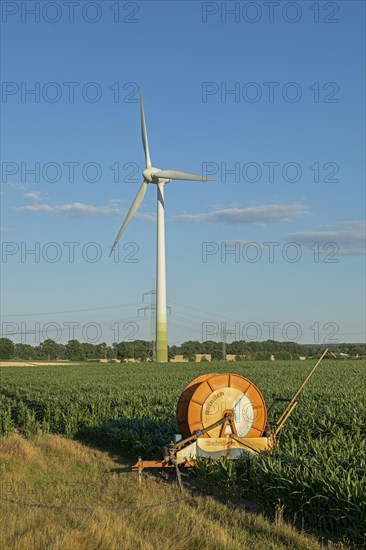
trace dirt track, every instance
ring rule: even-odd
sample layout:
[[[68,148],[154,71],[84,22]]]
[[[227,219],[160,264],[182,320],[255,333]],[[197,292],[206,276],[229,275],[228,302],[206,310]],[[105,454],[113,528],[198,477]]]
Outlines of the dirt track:
[[[63,365],[69,364],[71,363],[65,361],[61,362],[53,361],[47,362],[49,361],[1,361],[0,363],[0,367],[15,367],[36,366],[42,366]]]

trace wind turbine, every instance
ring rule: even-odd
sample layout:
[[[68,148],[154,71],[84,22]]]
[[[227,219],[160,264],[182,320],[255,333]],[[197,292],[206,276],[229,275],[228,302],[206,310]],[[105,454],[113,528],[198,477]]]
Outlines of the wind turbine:
[[[167,316],[166,293],[166,272],[165,239],[164,198],[164,185],[174,180],[203,181],[215,181],[212,179],[203,177],[199,175],[178,170],[162,170],[152,166],[150,157],[143,104],[142,95],[140,91],[140,111],[142,139],[145,155],[146,167],[142,174],[144,179],[127,214],[111,249],[110,255],[112,254],[127,226],[136,213],[142,202],[149,184],[155,184],[157,187],[157,252],[156,269],[157,273],[156,282],[156,358],[157,362],[167,362],[168,358],[167,347]]]

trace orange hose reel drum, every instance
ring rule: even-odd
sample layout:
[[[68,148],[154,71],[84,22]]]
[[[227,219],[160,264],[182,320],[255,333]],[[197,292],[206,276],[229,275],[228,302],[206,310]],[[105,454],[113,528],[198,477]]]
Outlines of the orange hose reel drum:
[[[198,377],[191,381],[188,385],[183,391],[178,401],[176,413],[178,425],[183,438],[187,438],[192,435],[190,429],[188,425],[187,420],[188,407],[192,396],[195,391],[201,382],[212,376],[212,373],[208,374],[205,374]]]
[[[239,437],[261,437],[265,429],[267,418],[265,402],[258,388],[246,378],[233,374],[210,374],[195,379],[184,391],[178,403],[177,412],[178,424],[184,437],[188,437],[196,431],[206,428],[222,418],[225,412],[231,410],[234,414],[234,421]],[[219,437],[221,425],[207,432],[203,437]],[[231,433],[229,425],[226,433]]]

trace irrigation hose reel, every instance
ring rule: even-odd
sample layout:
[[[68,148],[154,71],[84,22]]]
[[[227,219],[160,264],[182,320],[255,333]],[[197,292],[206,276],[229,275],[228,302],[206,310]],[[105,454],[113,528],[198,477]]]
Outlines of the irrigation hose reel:
[[[276,436],[297,405],[299,395],[328,351],[325,350],[316,364],[292,398],[277,398],[269,408],[270,411],[277,402],[287,402],[287,406],[272,429],[268,424],[266,404],[260,391],[251,381],[241,375],[225,373],[202,375],[190,382],[180,396],[177,407],[177,422],[181,433],[176,440],[165,447],[163,461],[144,461],[140,458],[132,468],[141,472],[144,468],[163,467],[193,466],[196,457],[219,458],[225,456],[232,459],[238,459],[244,452],[253,455],[272,450],[276,445]]]

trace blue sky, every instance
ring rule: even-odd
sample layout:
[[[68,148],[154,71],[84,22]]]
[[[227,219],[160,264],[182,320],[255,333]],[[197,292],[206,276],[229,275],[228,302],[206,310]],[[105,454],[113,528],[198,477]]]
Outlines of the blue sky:
[[[151,289],[155,275],[156,228],[155,223],[156,189],[150,185],[141,209],[120,241],[119,258],[108,258],[109,249],[142,180],[143,161],[137,89],[143,90],[150,151],[154,166],[214,174],[215,182],[173,182],[165,187],[169,318],[169,343],[216,338],[221,326],[235,332],[227,338],[294,340],[307,343],[364,341],[365,322],[364,161],[364,2],[278,2],[270,14],[267,2],[76,2],[72,22],[67,2],[2,2],[2,151],[2,333],[31,344],[46,337],[67,341],[70,336],[93,342],[150,337],[150,320],[143,310],[142,294]]]

